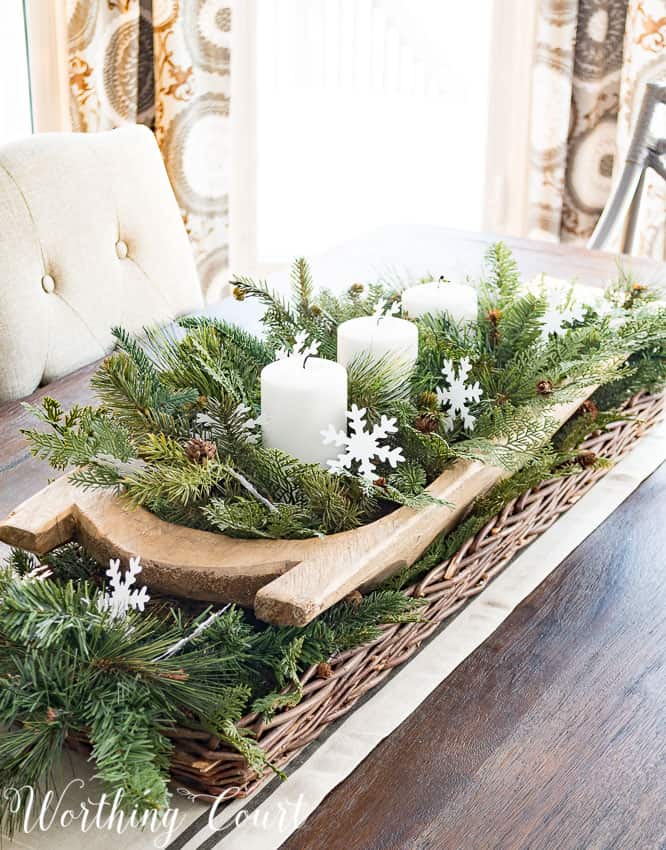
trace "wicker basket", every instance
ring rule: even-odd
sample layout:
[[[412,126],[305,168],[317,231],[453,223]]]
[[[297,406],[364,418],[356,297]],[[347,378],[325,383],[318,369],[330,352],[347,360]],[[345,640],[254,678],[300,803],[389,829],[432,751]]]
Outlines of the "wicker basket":
[[[245,716],[239,724],[251,730],[273,764],[282,768],[294,758],[330,724],[348,713],[360,698],[383,681],[393,669],[407,661],[444,621],[484,589],[491,580],[506,568],[515,555],[545,531],[605,474],[605,470],[587,469],[576,475],[546,482],[510,502],[451,558],[429,571],[420,581],[405,589],[406,595],[425,599],[423,617],[419,622],[387,626],[376,641],[338,655],[330,660],[332,675],[322,678],[317,676],[317,665],[308,669],[302,677],[303,699],[297,706],[278,712],[270,722],[264,722],[255,714]],[[172,776],[177,783],[198,794],[211,795],[211,800],[224,793],[225,799],[246,796],[273,775],[270,770],[258,776],[240,754],[221,744],[217,738],[204,731],[177,727],[164,732],[173,740],[175,747],[172,763]],[[625,454],[647,429],[661,417],[665,396],[639,393],[624,406],[633,418],[611,424],[606,431],[592,434],[581,446],[613,461]],[[90,751],[83,740],[69,740],[70,746]]]
[[[308,669],[302,677],[304,698],[297,706],[279,713],[267,724],[255,715],[247,715],[240,723],[255,733],[260,744],[275,765],[282,767],[295,757],[331,723],[346,714],[362,696],[382,682],[394,668],[404,663],[443,622],[476,595],[509,564],[513,557],[547,529],[604,475],[604,470],[589,469],[573,476],[551,481],[529,491],[511,502],[451,558],[433,569],[418,582],[405,590],[406,595],[425,598],[423,621],[386,627],[376,641],[337,656],[329,661],[334,675],[318,679],[316,666]],[[224,792],[227,799],[249,794],[273,774],[257,776],[239,754],[223,746],[206,732],[175,728],[167,732],[176,746],[171,770],[175,780],[196,792],[218,796]],[[584,448],[611,459],[620,458],[660,416],[663,409],[664,396],[640,393],[626,405],[635,420],[612,423],[606,432],[593,434],[583,443]]]

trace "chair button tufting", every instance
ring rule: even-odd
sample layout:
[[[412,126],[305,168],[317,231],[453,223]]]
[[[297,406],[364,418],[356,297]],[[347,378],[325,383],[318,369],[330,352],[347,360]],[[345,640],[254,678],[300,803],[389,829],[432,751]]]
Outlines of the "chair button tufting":
[[[119,259],[125,259],[128,255],[128,247],[126,242],[122,240],[118,240],[116,243],[116,252]]]
[[[47,274],[42,277],[41,281],[41,285],[44,292],[49,294],[55,292],[55,282],[54,278],[50,275]]]

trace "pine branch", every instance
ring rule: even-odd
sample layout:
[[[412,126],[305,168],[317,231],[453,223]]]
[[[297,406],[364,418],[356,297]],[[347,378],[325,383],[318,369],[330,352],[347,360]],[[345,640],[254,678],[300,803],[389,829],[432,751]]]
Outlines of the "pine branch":
[[[311,303],[314,296],[314,286],[309,266],[306,259],[303,256],[295,260],[292,266],[291,275],[292,290],[295,297],[296,307],[300,321],[307,320],[310,316]]]
[[[398,403],[410,396],[410,375],[396,371],[389,357],[374,360],[367,356],[355,358],[347,367],[349,404],[355,403],[358,407],[367,408],[366,421],[370,425],[378,421],[382,414],[390,414]]]
[[[249,277],[238,277],[231,282],[234,289],[234,295],[239,301],[248,298],[255,298],[266,308],[262,320],[274,342],[287,340],[299,329],[298,320],[291,307],[279,294],[269,288],[265,281],[256,282]]]
[[[444,314],[419,319],[419,358],[412,375],[398,381],[388,362],[355,361],[348,370],[350,401],[366,409],[369,424],[383,415],[397,418],[398,431],[391,443],[402,447],[406,463],[427,480],[418,490],[416,479],[383,467],[379,475],[388,479],[386,487],[369,488],[352,474],[332,479],[328,472],[262,445],[259,427],[253,420],[260,411],[260,373],[278,346],[290,345],[298,331],[321,343],[320,356],[335,357],[337,323],[369,312],[378,300],[399,295],[394,281],[352,286],[338,297],[325,292],[316,297],[308,263],[298,259],[292,270],[293,299],[291,303],[262,284],[240,278],[236,297],[258,297],[265,306],[266,341],[219,320],[196,317],[181,320],[180,331],[147,329],[139,340],[116,328],[119,350],[104,364],[93,380],[104,406],[63,411],[58,403],[47,398],[37,413],[44,427],[27,432],[33,451],[60,469],[78,465],[72,481],[83,487],[114,488],[168,521],[245,537],[301,537],[347,530],[371,521],[397,504],[426,505],[426,487],[456,457],[468,457],[512,468],[531,458],[546,435],[543,417],[553,405],[574,401],[588,386],[607,385],[594,396],[618,404],[628,392],[647,386],[652,390],[666,384],[666,311],[651,307],[643,287],[625,281],[609,294],[613,321],[589,309],[580,321],[544,339],[542,322],[546,302],[521,290],[516,264],[505,245],[492,245],[478,322],[460,325]],[[480,383],[481,397],[470,412],[478,417],[474,432],[466,434],[460,416],[452,422],[436,390],[441,389],[443,360],[459,363],[464,357],[472,364],[471,380]],[[185,458],[181,447],[193,438],[213,443],[211,462],[199,467]]]
[[[157,463],[147,466],[142,470],[123,477],[123,486],[124,496],[131,505],[149,507],[157,512],[161,503],[182,506],[197,504],[210,497],[217,486],[227,474],[227,465],[214,461],[202,464],[184,462],[178,465],[172,465],[168,463]]]
[[[489,247],[485,257],[488,276],[486,285],[497,304],[501,307],[508,301],[512,300],[517,295],[520,284],[520,277],[517,264],[509,248],[502,242],[496,242]]]
[[[541,321],[545,312],[545,301],[530,294],[523,297],[516,298],[503,309],[497,325],[499,341],[497,348],[496,357],[498,363],[503,364],[507,362],[518,352],[531,349],[541,337]]]
[[[147,376],[140,372],[133,360],[123,352],[118,352],[105,360],[91,380],[92,385],[103,404],[114,412],[114,416],[134,433],[139,435],[152,431],[159,431],[169,434],[178,434],[180,427],[177,414],[183,413],[186,406],[195,403],[199,394],[194,388],[172,391],[161,383],[156,384],[152,376]]]

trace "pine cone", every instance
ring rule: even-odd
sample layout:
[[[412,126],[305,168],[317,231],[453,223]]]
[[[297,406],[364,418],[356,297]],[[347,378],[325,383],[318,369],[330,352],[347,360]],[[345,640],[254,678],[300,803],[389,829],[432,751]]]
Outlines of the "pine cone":
[[[536,387],[537,394],[545,396],[550,395],[553,391],[553,385],[551,381],[546,379],[539,381]]]
[[[590,398],[581,405],[578,412],[583,415],[588,415],[592,421],[595,421],[597,417],[599,412],[598,408],[594,402]]]
[[[418,403],[420,407],[429,410],[437,410],[439,403],[437,393],[432,391],[427,391],[420,394],[418,398]]]
[[[362,604],[363,600],[363,596],[360,591],[354,590],[344,598],[344,601],[352,607],[357,608]]]
[[[51,707],[48,707],[46,714],[46,718],[47,722],[51,723],[55,721],[59,716],[59,712]]]
[[[235,300],[240,301],[244,301],[246,296],[241,286],[238,285],[233,288],[232,293]]]
[[[216,456],[217,450],[216,445],[212,442],[195,437],[188,440],[184,445],[184,449],[188,459],[195,463],[203,464],[212,459]]]
[[[423,433],[428,434],[435,432],[437,430],[439,423],[439,414],[432,412],[425,412],[418,415],[415,420],[414,425],[416,429]]]
[[[486,315],[486,320],[496,327],[500,320],[502,316],[502,311],[498,309],[491,309]]]
[[[502,406],[509,402],[509,398],[506,394],[502,393],[498,393],[495,398],[495,402],[498,406]]]
[[[373,481],[374,485],[381,488],[386,488],[387,484],[386,478],[382,477],[377,478]]]
[[[588,468],[594,466],[597,460],[597,456],[595,452],[587,450],[579,453],[576,459],[577,463],[583,468]]]
[[[326,662],[322,662],[317,665],[316,674],[317,678],[326,679],[330,679],[333,675],[333,670],[330,664]]]
[[[637,301],[643,298],[648,289],[646,285],[639,283],[634,283],[629,291],[628,295],[623,306],[627,309],[630,309],[635,303]]]

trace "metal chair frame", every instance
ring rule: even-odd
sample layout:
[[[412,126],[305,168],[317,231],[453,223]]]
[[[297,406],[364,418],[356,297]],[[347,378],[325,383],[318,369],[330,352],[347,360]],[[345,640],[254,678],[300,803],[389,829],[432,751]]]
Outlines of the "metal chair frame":
[[[666,84],[648,83],[643,98],[624,166],[617,182],[588,243],[589,249],[604,249],[620,224],[626,220],[626,227],[622,244],[622,252],[631,254],[636,236],[639,210],[647,172],[650,168],[666,181],[666,164],[662,158],[666,153],[666,138],[655,138],[651,132],[655,111],[660,104],[666,104]]]

